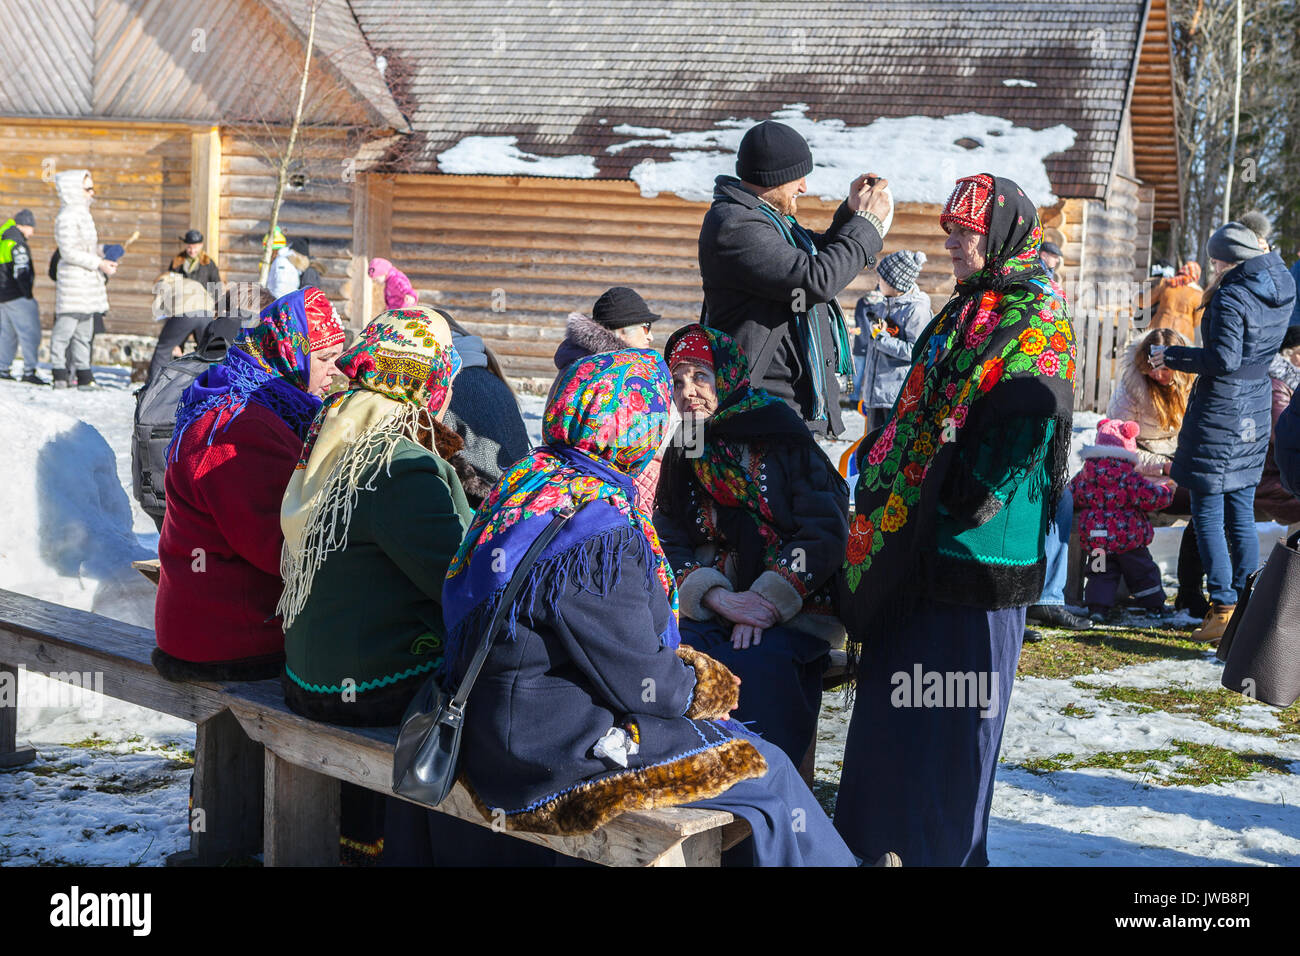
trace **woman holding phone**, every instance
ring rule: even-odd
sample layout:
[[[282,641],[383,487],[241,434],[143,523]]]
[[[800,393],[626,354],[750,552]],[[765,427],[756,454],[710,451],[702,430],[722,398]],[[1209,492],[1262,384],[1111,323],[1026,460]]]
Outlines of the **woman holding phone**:
[[[1222,637],[1246,580],[1259,566],[1258,539],[1254,522],[1254,494],[1261,477],[1270,435],[1272,397],[1267,367],[1281,345],[1296,296],[1295,284],[1276,252],[1261,251],[1255,234],[1241,223],[1229,222],[1214,233],[1206,246],[1217,276],[1206,293],[1202,348],[1150,345],[1150,365],[1196,374],[1170,472],[1179,486],[1189,489],[1197,543],[1209,582],[1211,606],[1192,639],[1215,644]]]

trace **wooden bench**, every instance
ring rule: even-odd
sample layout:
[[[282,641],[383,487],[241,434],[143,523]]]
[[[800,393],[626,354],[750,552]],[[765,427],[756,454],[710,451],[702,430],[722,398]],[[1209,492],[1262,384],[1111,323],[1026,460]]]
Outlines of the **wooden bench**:
[[[79,679],[86,671],[102,677],[104,694],[197,723],[189,851],[168,862],[211,865],[262,852],[265,865],[337,865],[339,857],[340,780],[389,795],[395,729],[351,729],[310,721],[288,710],[277,681],[215,683],[166,681],[154,669],[149,658],[156,643],[150,630],[0,589],[0,665],[16,674],[18,666],[60,680]],[[570,838],[511,832],[511,836],[550,847],[560,853],[606,865],[635,866],[718,866],[722,851],[749,835],[748,824],[726,812],[689,808],[626,812],[592,834]],[[0,708],[0,767],[29,760],[15,746],[16,708]],[[438,811],[490,828],[459,784]]]

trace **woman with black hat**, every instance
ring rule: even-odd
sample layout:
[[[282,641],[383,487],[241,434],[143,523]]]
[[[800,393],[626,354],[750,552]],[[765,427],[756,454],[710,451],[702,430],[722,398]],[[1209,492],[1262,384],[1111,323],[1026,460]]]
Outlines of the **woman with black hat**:
[[[568,315],[566,336],[556,351],[554,361],[558,370],[562,371],[579,358],[595,354],[629,348],[648,348],[653,341],[652,325],[662,317],[651,311],[641,296],[632,289],[625,287],[612,287],[596,300],[591,317],[575,311]]]
[[[178,238],[184,248],[170,261],[169,272],[180,273],[186,277],[206,287],[213,283],[218,285],[222,282],[217,264],[204,250],[204,236],[198,229],[190,229]],[[221,290],[208,290],[214,298]]]

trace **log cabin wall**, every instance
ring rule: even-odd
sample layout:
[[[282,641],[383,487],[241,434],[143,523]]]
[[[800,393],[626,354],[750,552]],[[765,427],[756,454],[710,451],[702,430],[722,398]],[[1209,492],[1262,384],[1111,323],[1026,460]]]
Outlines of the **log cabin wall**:
[[[303,177],[300,185],[286,187],[279,216],[279,226],[289,240],[304,237],[310,241],[311,260],[322,273],[322,288],[341,315],[354,324],[359,324],[352,302],[354,279],[354,196],[356,189],[355,147],[344,132],[310,130],[304,133],[294,153],[298,158],[291,168],[293,175]],[[276,185],[276,146],[256,129],[222,129],[220,152],[220,263],[224,280],[257,283],[262,252],[262,238],[268,230]]]
[[[152,284],[179,248],[177,237],[189,227],[190,203],[191,128],[187,125],[15,119],[0,120],[0,217],[6,219],[23,206],[32,208],[38,223],[30,244],[37,269],[35,292],[45,329],[52,324],[55,290],[46,270],[54,249],[54,222],[59,206],[53,179],[59,170],[86,168],[94,175],[97,196],[91,209],[101,243],[123,243],[137,228],[141,236],[129,247],[108,287],[110,311],[106,319],[107,332],[155,335],[158,328],[151,315]]]
[[[556,374],[551,358],[564,333],[566,315],[573,310],[588,312],[600,293],[615,285],[633,286],[666,321],[655,332],[660,345],[674,327],[698,319],[702,298],[697,255],[698,233],[709,204],[685,201],[667,193],[646,199],[630,181],[548,179],[525,177],[401,175],[391,178],[391,194],[372,201],[392,225],[372,241],[373,254],[388,254],[409,277],[424,300],[444,307],[497,350],[512,377],[546,383]],[[954,285],[938,222],[939,206],[906,203],[899,206],[884,252],[905,248],[925,250],[928,258],[920,282],[938,309]],[[799,221],[814,231],[826,228],[838,203],[805,197],[799,201]],[[840,297],[849,317],[859,296],[868,288],[869,277],[863,274]]]

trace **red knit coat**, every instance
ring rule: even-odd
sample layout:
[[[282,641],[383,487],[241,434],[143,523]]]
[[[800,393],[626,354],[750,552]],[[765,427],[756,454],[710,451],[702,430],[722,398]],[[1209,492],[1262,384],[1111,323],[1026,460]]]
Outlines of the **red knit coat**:
[[[279,572],[283,536],[280,523],[281,500],[302,449],[302,442],[280,418],[263,406],[251,404],[207,445],[207,438],[218,411],[212,411],[192,422],[181,442],[177,458],[165,471],[166,513],[159,541],[161,572],[155,608],[157,646],[178,659],[200,663],[236,661],[284,652],[284,638],[276,607],[283,587]]]

